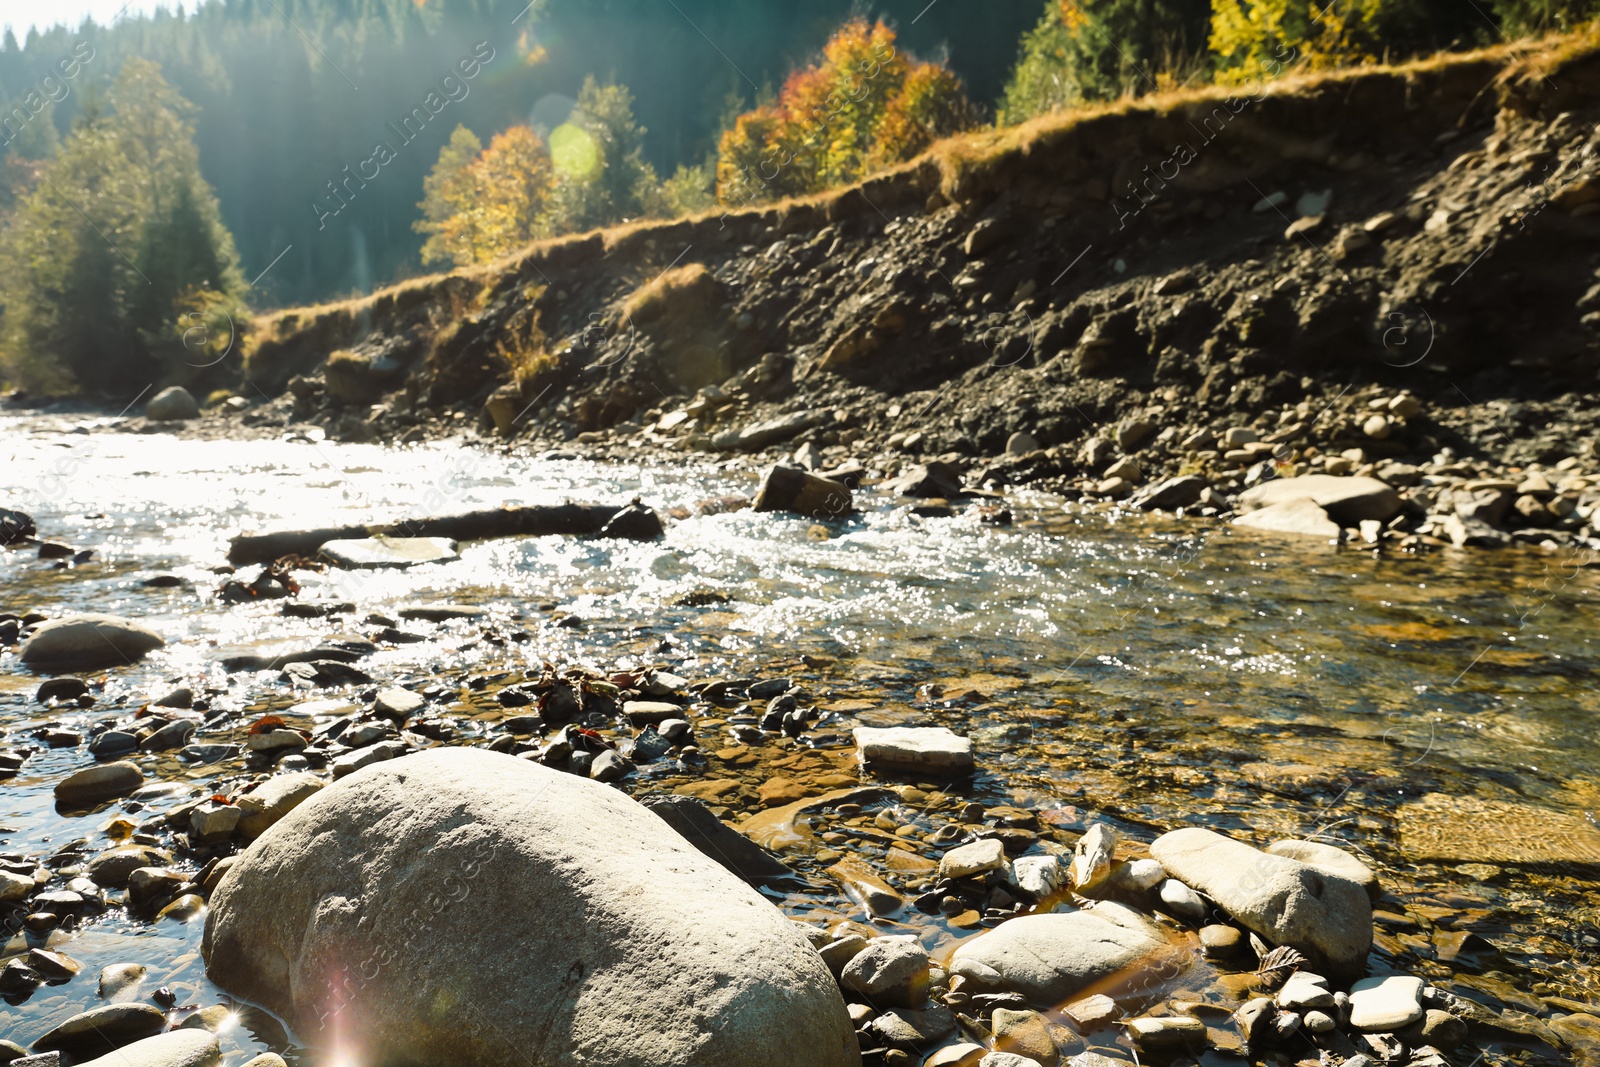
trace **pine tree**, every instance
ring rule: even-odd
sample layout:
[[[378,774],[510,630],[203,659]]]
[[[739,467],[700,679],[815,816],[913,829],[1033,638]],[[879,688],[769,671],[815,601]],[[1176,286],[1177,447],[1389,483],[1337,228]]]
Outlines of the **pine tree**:
[[[559,232],[577,231],[608,225],[662,210],[657,174],[643,156],[645,129],[634,119],[632,93],[623,85],[602,85],[589,75],[584,82],[569,122],[551,133],[552,151],[558,176],[553,206],[554,225]]]
[[[216,199],[200,172],[188,105],[165,81],[155,63],[129,59],[107,98],[108,110],[86,109],[56,157],[40,170],[38,186],[19,204],[0,241],[0,288],[6,300],[3,328],[5,369],[31,388],[91,388],[119,393],[184,375],[185,367],[204,366],[215,353],[195,350],[188,330],[197,320],[240,315],[243,286],[231,237],[221,223]]]

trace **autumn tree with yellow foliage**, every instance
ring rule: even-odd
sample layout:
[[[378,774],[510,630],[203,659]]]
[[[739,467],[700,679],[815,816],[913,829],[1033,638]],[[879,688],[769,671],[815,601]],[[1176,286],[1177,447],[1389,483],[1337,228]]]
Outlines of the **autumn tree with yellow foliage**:
[[[542,138],[528,126],[518,124],[494,136],[486,149],[466,127],[457,127],[424,184],[424,198],[419,205],[425,217],[413,225],[418,232],[429,235],[421,251],[424,263],[450,262],[460,267],[487,262],[511,252],[549,233],[549,201],[555,184],[550,152]]]
[[[956,76],[942,65],[914,61],[895,49],[895,34],[885,23],[853,18],[832,35],[817,63],[788,77],[775,102],[740,115],[720,139],[716,191],[722,203],[755,202],[814,192],[858,179],[872,171],[910,158],[936,139],[975,125],[976,114]]]

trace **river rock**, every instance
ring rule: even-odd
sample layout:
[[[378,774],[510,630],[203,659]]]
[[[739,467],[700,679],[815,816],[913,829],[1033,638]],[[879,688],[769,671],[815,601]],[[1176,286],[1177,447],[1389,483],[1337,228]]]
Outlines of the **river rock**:
[[[125,761],[90,766],[72,774],[55,785],[54,794],[57,802],[65,804],[88,803],[131,793],[143,783],[143,774],[135,764]]]
[[[240,813],[238,830],[248,840],[254,839],[323,787],[324,782],[313,774],[298,772],[269,778],[253,791],[235,798],[235,805]]]
[[[956,948],[949,969],[981,989],[1013,990],[1040,1004],[1061,1004],[1089,986],[1115,978],[1133,980],[1139,976],[1140,964],[1163,953],[1168,944],[1159,930],[1136,911],[1116,903],[1102,902],[1088,910],[1059,914],[1035,914],[1012,919]]]
[[[1345,878],[1363,886],[1369,896],[1375,900],[1382,895],[1382,889],[1373,870],[1349,851],[1334,846],[1310,841],[1286,839],[1273,842],[1264,849],[1267,853],[1291,858],[1329,874]]]
[[[1003,844],[1000,840],[991,838],[972,842],[948,851],[940,860],[938,868],[939,877],[947,879],[963,878],[1005,868],[1006,862]]]
[[[930,958],[922,946],[914,941],[888,937],[874,938],[843,967],[840,981],[844,989],[859,995],[875,1005],[893,1007],[917,1008],[926,1000],[930,981]]]
[[[189,391],[180,386],[172,386],[162,390],[153,396],[147,403],[145,411],[146,418],[151,421],[180,421],[198,418],[200,413],[197,401]]]
[[[1035,1011],[995,1008],[991,1016],[991,1027],[997,1049],[1026,1057],[1044,1067],[1055,1067],[1059,1060],[1059,1049],[1050,1033],[1044,1017]]]
[[[317,793],[264,833],[237,861],[215,890],[202,946],[209,974],[222,988],[281,1014],[311,1046],[328,1045],[334,1033],[373,1061],[444,1062],[465,1066],[651,1063],[660,1067],[852,1067],[859,1062],[854,1032],[833,978],[799,930],[767,900],[670,831],[662,821],[616,790],[521,759],[478,749],[440,748],[368,768]]]
[[[853,733],[861,761],[869,767],[918,772],[929,772],[952,776],[970,773],[973,768],[973,748],[970,739],[957,735],[945,727],[855,727]]]
[[[423,697],[406,689],[398,687],[389,687],[379,691],[374,700],[373,713],[381,717],[402,723],[423,709],[426,703]]]
[[[28,514],[12,509],[0,507],[0,545],[10,545],[33,537],[37,531],[35,522]]]
[[[213,1067],[223,1061],[217,1037],[204,1030],[180,1029],[139,1040],[98,1058],[79,1064],[78,1067]],[[280,1065],[284,1062],[274,1057]]]
[[[819,418],[811,412],[799,412],[717,435],[713,440],[713,447],[722,451],[756,451],[789,439],[816,424]]]
[[[1011,434],[1007,441],[1005,451],[1008,456],[1018,457],[1027,455],[1038,450],[1042,447],[1038,439],[1032,434],[1026,431],[1018,431]]]
[[[1396,975],[1384,978],[1368,978],[1357,982],[1352,986],[1350,996],[1350,1024],[1354,1029],[1367,1032],[1391,1032],[1424,1019],[1424,1010],[1422,1002],[1423,980],[1415,976]]]
[[[12,903],[26,898],[36,887],[36,883],[33,878],[7,871],[0,871],[0,903]]]
[[[320,546],[319,557],[328,563],[348,569],[372,569],[403,568],[420,564],[445,562],[457,559],[459,555],[457,541],[442,537],[395,537],[380,535],[368,538],[331,540]]]
[[[133,963],[107,965],[99,974],[98,992],[101,998],[109,1001],[128,1000],[137,995],[137,989],[148,972],[144,965]]]
[[[40,625],[22,647],[20,658],[23,664],[39,670],[91,670],[131,664],[166,643],[159,634],[129,619],[106,614],[82,614],[53,619]]]
[[[1128,505],[1144,510],[1172,510],[1193,505],[1199,502],[1202,493],[1210,486],[1205,478],[1194,475],[1183,475],[1161,481],[1140,489],[1129,498]]]
[[[777,465],[767,470],[752,505],[753,511],[764,512],[785,511],[821,520],[837,519],[853,511],[853,497],[850,489],[841,483],[813,474],[797,467]]]
[[[138,845],[125,845],[99,853],[90,860],[86,868],[86,875],[99,886],[111,888],[125,888],[133,872],[141,868],[162,866],[172,861],[172,854],[154,846]]]
[[[1301,498],[1275,503],[1239,516],[1233,520],[1233,525],[1263,531],[1332,540],[1339,539],[1340,526],[1331,519],[1324,509],[1311,500]]]
[[[160,1033],[166,1022],[164,1013],[156,1007],[142,1004],[112,1004],[88,1010],[68,1018],[35,1041],[32,1046],[34,1052],[57,1051],[79,1055],[104,1054],[132,1042]]]
[[[1399,494],[1394,488],[1376,478],[1357,476],[1336,476],[1323,474],[1270,480],[1246,490],[1239,498],[1241,510],[1249,511],[1298,500],[1310,501],[1323,509],[1332,520],[1342,526],[1354,527],[1364,520],[1386,522],[1400,512],[1402,504]]]
[[[937,461],[910,467],[895,478],[885,483],[885,488],[902,496],[921,498],[955,498],[963,495],[960,472],[949,463]]]
[[[1353,881],[1324,872],[1287,857],[1271,855],[1203,828],[1189,827],[1164,834],[1151,845],[1150,852],[1173,877],[1206,894],[1237,921],[1275,944],[1291,945],[1341,974],[1362,970],[1372,941],[1372,908],[1366,891]]]

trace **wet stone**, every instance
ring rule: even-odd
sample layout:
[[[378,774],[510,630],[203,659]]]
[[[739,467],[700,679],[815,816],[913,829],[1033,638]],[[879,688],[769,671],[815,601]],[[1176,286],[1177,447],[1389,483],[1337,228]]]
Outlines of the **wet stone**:
[[[970,772],[973,766],[973,753],[970,739],[962,737],[943,727],[891,727],[887,728],[857,727],[853,732],[860,758],[867,766],[895,770],[916,771],[945,775],[958,775]]]
[[[984,839],[953,849],[942,857],[939,864],[939,876],[946,879],[958,879],[1005,868],[1006,860],[1002,842],[995,839]]]

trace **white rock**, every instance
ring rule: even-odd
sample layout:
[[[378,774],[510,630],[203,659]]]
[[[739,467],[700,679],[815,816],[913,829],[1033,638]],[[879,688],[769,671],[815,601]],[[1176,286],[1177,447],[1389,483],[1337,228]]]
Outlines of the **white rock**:
[[[1146,858],[1129,862],[1122,875],[1123,881],[1132,888],[1142,890],[1153,888],[1167,879],[1167,873],[1158,861]]]
[[[389,740],[344,753],[333,760],[331,766],[333,777],[338,780],[373,764],[394,759],[406,754],[407,748],[403,741]]]
[[[337,566],[350,569],[402,568],[419,564],[451,561],[459,557],[458,546],[454,540],[437,537],[413,538],[378,536],[373,538],[335,540],[326,542],[319,551],[320,557]]]
[[[940,861],[938,870],[940,878],[961,878],[1003,868],[1006,863],[1003,845],[999,839],[983,839],[958,847],[944,854]]]
[[[538,1063],[647,1063],[661,1067],[855,1067],[856,1038],[836,983],[801,932],[769,901],[673,832],[659,817],[613,788],[504,754],[447,746],[368,768],[320,791],[259,837],[235,862],[213,893],[202,947],[209,977],[225,990],[277,1013],[311,1046],[360,1048],[364,1062],[400,1061],[490,1067],[525,1062],[535,1048]]]
[[[45,670],[88,670],[132,664],[165,643],[159,634],[127,618],[104,614],[81,614],[50,620],[40,625],[22,647],[19,660],[27,666]]]
[[[1292,973],[1277,994],[1276,1002],[1279,1007],[1287,1010],[1304,1012],[1310,1009],[1332,1009],[1336,1002],[1324,976],[1301,970]]]
[[[1204,899],[1190,887],[1177,879],[1169,878],[1160,883],[1158,892],[1163,904],[1179,917],[1200,921],[1206,917],[1208,909]]]
[[[1398,975],[1385,978],[1366,978],[1352,985],[1350,996],[1350,1025],[1355,1029],[1367,1032],[1389,1032],[1405,1027],[1423,1018],[1424,1008],[1421,1000],[1424,984],[1420,977]]]
[[[145,410],[146,418],[151,421],[175,421],[195,419],[199,416],[199,408],[196,400],[189,391],[180,386],[171,386],[160,391],[148,401]]]
[[[1156,927],[1138,913],[1120,904],[1103,902],[1087,910],[1067,913],[1030,915],[1009,920],[990,931],[960,944],[951,959],[950,972],[964,976],[980,989],[1002,988],[1017,991],[1037,1003],[1059,1004],[1090,986],[1125,972],[1136,979],[1136,963],[1163,953],[1168,943]]]
[[[379,690],[374,701],[374,712],[380,716],[399,721],[404,721],[423,709],[426,702],[422,696],[400,687],[392,687]]]
[[[1267,846],[1265,852],[1294,859],[1314,868],[1361,884],[1372,898],[1380,896],[1382,891],[1375,873],[1360,859],[1349,851],[1330,845],[1310,841],[1286,839],[1273,842]]]
[[[238,830],[246,839],[253,840],[324,786],[324,782],[313,774],[300,772],[276,776],[264,782],[251,792],[235,798],[235,805],[241,814]]]
[[[979,1062],[979,1067],[1043,1067],[1037,1060],[1013,1053],[1005,1052],[988,1052]]]
[[[946,727],[893,727],[887,728],[857,727],[852,731],[860,759],[867,765],[899,770],[928,771],[951,775],[968,773],[973,767],[973,748],[970,739],[955,734]]]
[[[207,801],[191,811],[189,823],[191,836],[197,839],[213,841],[223,839],[231,835],[241,819],[240,809],[230,804],[220,804],[213,801]]]
[[[1033,897],[1041,899],[1057,892],[1068,884],[1068,868],[1057,855],[1022,857],[1012,862],[1013,876],[1018,886]]]
[[[1240,495],[1240,507],[1247,511],[1295,500],[1308,500],[1324,509],[1335,522],[1347,526],[1356,526],[1363,518],[1386,522],[1400,512],[1402,503],[1398,492],[1386,483],[1371,477],[1340,477],[1324,474],[1270,480],[1248,489]]]
[[[259,752],[292,751],[306,748],[307,740],[296,731],[288,729],[273,729],[268,731],[247,735],[246,744],[250,750]]]
[[[202,1029],[189,1028],[170,1031],[127,1044],[103,1056],[81,1063],[78,1067],[211,1067],[220,1063],[222,1058],[216,1035]]]
[[[1269,854],[1206,829],[1191,827],[1164,834],[1151,845],[1151,852],[1173,876],[1204,893],[1241,924],[1277,945],[1291,945],[1341,974],[1363,969],[1373,936],[1371,903],[1364,889],[1352,881],[1319,871],[1295,860]]]
[[[1336,540],[1340,534],[1340,528],[1321,507],[1309,500],[1298,499],[1280,502],[1241,515],[1233,520],[1233,525],[1275,533],[1312,537],[1324,540]]]

